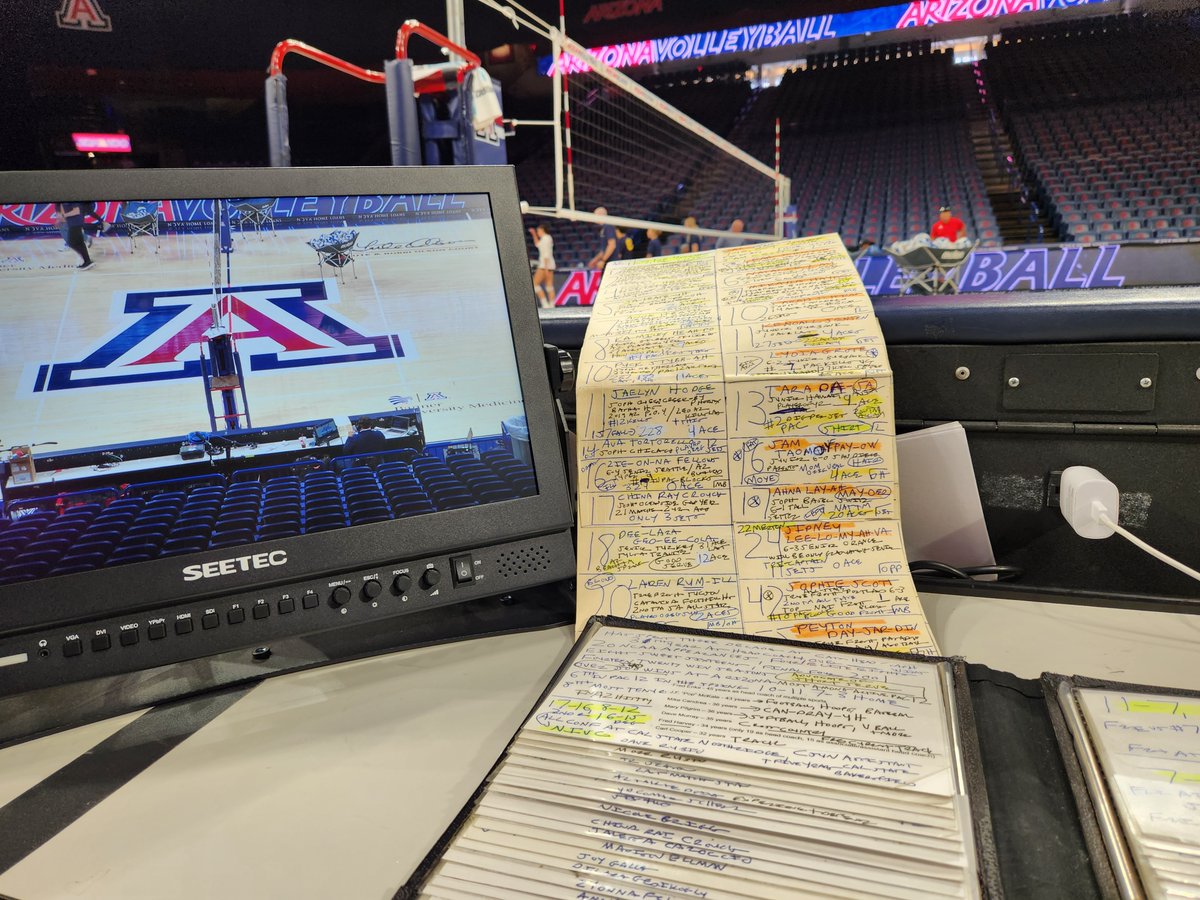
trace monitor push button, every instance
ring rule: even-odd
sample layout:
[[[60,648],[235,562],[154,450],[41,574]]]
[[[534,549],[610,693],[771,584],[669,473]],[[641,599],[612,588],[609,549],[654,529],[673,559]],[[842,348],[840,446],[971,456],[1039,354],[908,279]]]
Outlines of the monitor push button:
[[[73,638],[65,641],[63,645],[63,656],[68,657],[79,656],[83,653],[82,642],[79,638]]]
[[[92,651],[96,652],[108,650],[111,646],[111,637],[106,633],[104,634],[96,635],[92,637],[90,642]]]
[[[430,568],[423,573],[420,579],[421,586],[427,590],[436,586],[441,581],[441,574],[439,570],[435,568]]]
[[[406,593],[412,587],[412,579],[410,574],[402,573],[395,576],[392,585],[393,592],[398,595]]]
[[[365,603],[378,597],[382,591],[382,587],[379,581],[374,579],[370,579],[363,584],[361,595]]]
[[[330,597],[330,604],[334,607],[342,607],[351,600],[352,593],[349,587],[345,585],[338,585],[332,591]]]

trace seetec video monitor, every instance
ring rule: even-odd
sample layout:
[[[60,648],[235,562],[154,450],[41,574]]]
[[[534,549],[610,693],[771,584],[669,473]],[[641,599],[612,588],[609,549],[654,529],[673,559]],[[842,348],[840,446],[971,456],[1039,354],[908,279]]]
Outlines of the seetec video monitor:
[[[0,498],[0,671],[13,683],[41,684],[63,658],[85,675],[132,667],[221,647],[257,643],[270,627],[312,630],[439,605],[571,575],[571,512],[511,169],[109,171],[0,174],[0,447],[4,448]]]

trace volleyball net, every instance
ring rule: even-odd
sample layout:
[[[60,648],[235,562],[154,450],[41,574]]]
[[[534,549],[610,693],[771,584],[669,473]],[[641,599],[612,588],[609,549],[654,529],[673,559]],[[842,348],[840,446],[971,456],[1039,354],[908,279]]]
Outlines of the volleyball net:
[[[714,237],[732,234],[730,224],[736,217],[746,224],[742,237],[766,241],[782,236],[782,215],[790,200],[790,182],[771,163],[761,160],[689,116],[625,74],[609,66],[557,29],[551,28],[553,92],[553,197],[523,197],[531,214],[589,223],[613,224]]]

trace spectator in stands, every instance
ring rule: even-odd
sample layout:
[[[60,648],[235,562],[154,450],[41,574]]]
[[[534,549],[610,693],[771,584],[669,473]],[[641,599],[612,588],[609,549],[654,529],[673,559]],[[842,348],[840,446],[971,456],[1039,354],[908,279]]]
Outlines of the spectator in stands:
[[[930,230],[931,239],[946,238],[954,242],[966,235],[966,224],[954,215],[950,207],[944,206],[939,209],[939,215]]]
[[[552,307],[555,298],[554,281],[555,262],[553,253],[554,242],[547,225],[541,223],[529,230],[539,254],[533,276],[533,285],[540,307]]]
[[[612,258],[617,249],[617,238],[616,229],[610,225],[603,225],[601,231],[601,249],[588,263],[588,268],[602,269],[607,262]],[[604,216],[608,214],[607,209],[603,207],[597,207],[593,212],[598,216]]]
[[[737,247],[743,246],[747,243],[747,239],[743,237],[733,237],[726,235],[717,239],[716,246],[717,249]],[[739,218],[735,218],[731,223],[729,227],[729,231],[735,234],[741,234],[744,230],[745,225],[743,220]]]
[[[700,252],[701,248],[700,241],[698,236],[685,234],[683,243],[680,249],[680,253]],[[688,228],[694,228],[698,227],[697,219],[693,216],[687,216],[683,221],[683,225]]]
[[[344,455],[349,456],[366,453],[380,452],[386,448],[386,437],[383,432],[376,427],[374,421],[367,419],[360,419],[351,423],[353,432],[346,440],[343,451]]]
[[[658,257],[662,255],[661,230],[651,228],[646,231],[647,242],[646,245],[646,257]]]

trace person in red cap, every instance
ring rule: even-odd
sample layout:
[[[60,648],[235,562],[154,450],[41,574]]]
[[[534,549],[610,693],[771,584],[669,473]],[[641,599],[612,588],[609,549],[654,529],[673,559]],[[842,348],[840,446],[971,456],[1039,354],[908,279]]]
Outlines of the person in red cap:
[[[950,207],[942,206],[939,210],[938,220],[931,226],[930,235],[932,239],[943,238],[955,241],[966,235],[966,224],[960,219],[954,216]]]

